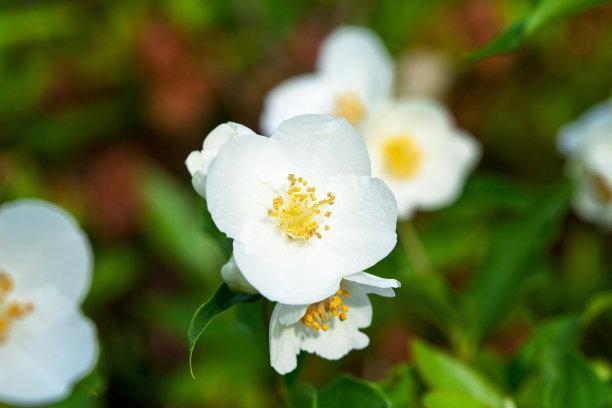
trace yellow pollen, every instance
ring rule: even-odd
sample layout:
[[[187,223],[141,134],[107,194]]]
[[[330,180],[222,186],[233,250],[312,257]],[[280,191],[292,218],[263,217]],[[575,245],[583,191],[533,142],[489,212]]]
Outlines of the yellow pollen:
[[[415,176],[422,164],[422,153],[412,136],[408,134],[397,134],[386,138],[382,146],[382,154],[384,162],[384,167],[387,173],[396,179],[407,180]]]
[[[289,185],[284,197],[280,196],[274,198],[272,204],[272,208],[268,209],[267,214],[272,217],[282,230],[291,238],[301,238],[305,240],[315,237],[321,240],[322,236],[318,229],[322,229],[326,231],[331,228],[323,223],[324,219],[320,216],[322,207],[326,209],[334,204],[336,198],[332,193],[328,192],[325,199],[317,200],[315,187],[307,187],[307,181],[301,177],[297,178],[291,173],[288,177]],[[331,212],[327,211],[324,217],[330,218]]]
[[[356,93],[349,91],[340,94],[335,98],[333,111],[332,112],[333,116],[340,118],[340,117],[344,117],[352,126],[356,126],[364,118],[366,111],[366,107],[362,101]]]
[[[348,313],[349,307],[345,304],[343,304],[343,300],[341,297],[346,298],[350,297],[348,291],[339,289],[335,294],[319,302],[313,304],[308,307],[301,321],[305,326],[310,327],[317,333],[321,328],[324,332],[329,329],[329,325],[325,323],[330,321],[332,317],[338,317],[340,321],[344,321],[347,317],[346,311]]]
[[[602,176],[598,175],[593,175],[592,178],[593,181],[598,194],[605,203],[609,203],[612,202],[612,187]]]
[[[8,337],[8,334],[14,322],[22,319],[29,315],[33,310],[33,304],[29,302],[5,301],[9,293],[13,290],[14,286],[13,282],[9,275],[5,272],[0,270],[0,344],[5,343]]]

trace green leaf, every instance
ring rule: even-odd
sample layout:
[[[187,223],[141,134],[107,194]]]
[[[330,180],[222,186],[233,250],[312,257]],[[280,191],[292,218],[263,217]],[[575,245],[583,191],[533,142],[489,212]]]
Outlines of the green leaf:
[[[363,408],[390,408],[391,404],[388,398],[379,386],[369,382],[352,377],[347,374],[336,379],[320,391],[318,399],[318,408],[336,408],[340,407]]]
[[[421,341],[416,341],[413,347],[416,367],[420,375],[427,384],[435,390],[463,393],[492,408],[502,408],[507,406],[508,401],[500,389],[490,380],[475,369],[429,346]]]
[[[501,319],[525,288],[532,283],[545,262],[544,254],[557,234],[559,226],[567,211],[570,194],[570,189],[564,184],[545,191],[534,198],[533,204],[518,217],[511,219],[497,227],[493,234],[488,252],[483,265],[469,287],[465,298],[472,302],[469,306],[474,314],[475,323],[470,334],[473,340],[477,340]]]
[[[446,391],[434,391],[424,395],[423,402],[425,408],[487,408],[487,405],[484,404],[466,394]]]
[[[316,391],[311,384],[304,382],[300,382],[294,384],[287,389],[286,396],[287,403],[290,408],[318,408],[317,400],[317,396]]]
[[[574,354],[567,353],[553,361],[552,368],[554,372],[554,379],[550,387],[546,391],[544,395],[544,406],[547,408],[568,407],[577,408],[600,408],[609,407],[612,402],[612,394],[610,390],[597,376],[584,359]]]
[[[188,330],[189,358],[189,362],[191,375],[195,378],[193,374],[192,361],[193,351],[197,341],[214,317],[237,303],[252,302],[260,298],[260,295],[252,295],[244,293],[238,293],[231,291],[225,283],[222,283],[213,296],[205,303],[198,308],[193,317]]]
[[[526,40],[543,27],[555,21],[579,12],[588,8],[609,2],[611,0],[537,0],[532,3],[532,6],[525,17],[510,26],[485,46],[469,55],[468,58],[473,61],[494,55],[499,54],[512,52],[518,49]]]
[[[402,364],[393,369],[388,379],[379,383],[379,385],[389,398],[393,407],[417,407],[417,396],[418,394],[417,383],[412,370],[408,365]]]

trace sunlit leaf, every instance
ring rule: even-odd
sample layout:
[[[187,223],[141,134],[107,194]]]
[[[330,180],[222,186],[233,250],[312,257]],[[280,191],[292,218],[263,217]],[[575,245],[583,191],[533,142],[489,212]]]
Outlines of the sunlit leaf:
[[[255,301],[261,297],[258,295],[252,295],[244,293],[238,293],[231,291],[225,283],[222,283],[218,289],[212,297],[198,308],[193,317],[188,330],[189,358],[189,362],[191,374],[193,376],[192,360],[194,347],[198,339],[216,316],[234,305],[238,303]]]
[[[425,408],[487,408],[487,405],[484,404],[466,394],[454,392],[442,391],[434,391],[424,395],[423,401]]]
[[[612,403],[612,394],[610,388],[600,380],[584,359],[574,354],[567,353],[552,361],[552,365],[554,372],[550,388],[546,390],[543,403],[546,408],[568,407],[577,408],[599,408],[610,407]]]
[[[345,375],[336,379],[326,386],[319,392],[318,403],[318,408],[336,408],[340,407],[363,408],[391,408],[391,402],[379,386],[369,382],[352,377],[352,376]]]
[[[485,46],[469,55],[470,60],[476,60],[498,54],[509,53],[515,51],[528,39],[543,27],[553,22],[591,7],[610,2],[610,0],[535,0],[524,18],[510,26]]]
[[[413,347],[417,371],[423,379],[432,389],[466,394],[489,407],[494,408],[500,408],[507,407],[507,399],[499,388],[490,380],[477,370],[418,340]]]

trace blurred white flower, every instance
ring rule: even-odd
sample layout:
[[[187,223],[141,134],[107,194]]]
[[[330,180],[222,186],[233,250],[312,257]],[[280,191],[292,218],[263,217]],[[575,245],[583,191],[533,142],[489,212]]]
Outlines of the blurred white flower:
[[[271,134],[282,121],[301,114],[327,113],[339,117],[345,117],[353,126],[357,126],[373,107],[391,97],[394,79],[394,67],[392,61],[383,44],[376,34],[366,28],[343,26],[331,33],[322,44],[317,62],[317,69],[315,73],[300,75],[284,81],[267,95],[261,119],[261,128],[265,134]]]
[[[392,288],[400,287],[398,280],[384,279],[363,272],[344,277],[337,291],[320,301],[309,305],[289,305],[277,303],[271,317],[269,333],[271,362],[272,367],[282,375],[295,370],[297,363],[297,356],[301,350],[316,354],[326,359],[335,360],[341,358],[353,349],[364,349],[369,343],[369,337],[358,330],[370,326],[372,315],[372,306],[366,294],[372,293],[387,297],[395,296]]]
[[[197,193],[205,198],[205,190],[206,176],[211,162],[218,153],[221,146],[226,142],[239,135],[255,134],[250,129],[242,125],[232,122],[228,122],[218,126],[205,137],[201,151],[192,151],[187,158],[185,163],[192,177],[192,184]]]
[[[559,150],[568,157],[568,172],[576,184],[576,189],[573,199],[573,206],[576,212],[584,219],[612,230],[612,104],[607,101],[592,108],[577,120],[563,127],[560,131],[558,137]]]
[[[88,240],[71,216],[63,210],[46,202],[31,200],[24,200],[0,206],[0,363],[0,401],[16,405],[41,405],[60,400],[68,396],[74,383],[92,369],[96,361],[98,352],[96,333],[93,323],[82,314],[79,307],[90,285],[92,269],[92,255]]]
[[[268,299],[289,304],[309,304],[336,291],[342,278],[372,266],[389,253],[396,243],[395,231],[397,215],[396,203],[392,193],[382,181],[371,177],[370,162],[365,145],[354,129],[343,119],[336,119],[329,115],[302,115],[283,122],[270,138],[256,135],[239,135],[224,144],[208,169],[206,192],[208,209],[217,227],[234,240],[233,246],[235,262],[251,285]]]
[[[472,137],[455,126],[450,115],[442,105],[432,100],[407,98],[382,107],[368,119],[361,132],[371,157],[373,175],[384,180],[394,194],[398,205],[398,219],[409,219],[416,209],[436,209],[451,203],[459,196],[468,173],[472,170],[480,155],[480,147]]]

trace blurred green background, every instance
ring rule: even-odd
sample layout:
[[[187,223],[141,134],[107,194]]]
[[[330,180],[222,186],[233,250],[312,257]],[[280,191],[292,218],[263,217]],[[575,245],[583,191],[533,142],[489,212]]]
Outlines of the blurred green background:
[[[189,375],[186,331],[194,311],[220,284],[219,269],[229,256],[232,244],[214,228],[201,198],[192,189],[184,161],[189,152],[200,148],[203,137],[219,123],[231,120],[257,129],[264,95],[284,78],[313,70],[319,44],[332,29],[343,24],[365,25],[378,32],[397,62],[416,50],[430,50],[444,56],[452,73],[451,86],[441,99],[451,109],[459,126],[473,134],[483,145],[483,160],[467,183],[461,199],[444,210],[419,214],[412,223],[399,225],[400,242],[392,254],[370,271],[403,282],[396,299],[373,299],[374,323],[367,331],[372,344],[336,363],[308,356],[299,377],[319,390],[343,372],[378,383],[396,407],[418,407],[425,391],[449,388],[438,381],[453,370],[443,364],[428,369],[427,347],[422,349],[423,360],[414,357],[417,338],[444,350],[494,382],[496,391],[513,397],[518,407],[603,407],[611,403],[612,345],[612,236],[572,215],[568,203],[571,190],[554,143],[558,128],[610,94],[612,87],[612,5],[603,5],[546,26],[515,53],[472,62],[463,57],[527,14],[530,2],[518,0],[396,0],[364,1],[296,0],[48,1],[0,0],[0,202],[35,196],[60,204],[77,217],[93,243],[96,258],[93,285],[83,309],[97,324],[102,349],[96,370],[78,384],[62,407],[282,407],[295,379],[283,380],[271,368],[260,302],[239,305],[218,317],[199,340],[194,359],[195,380]],[[588,405],[574,405],[563,392],[575,386],[585,392],[577,397]],[[398,64],[398,83],[407,80],[403,63]],[[430,398],[428,407],[468,407],[480,405],[439,405]],[[475,393],[488,387],[477,382]]]

